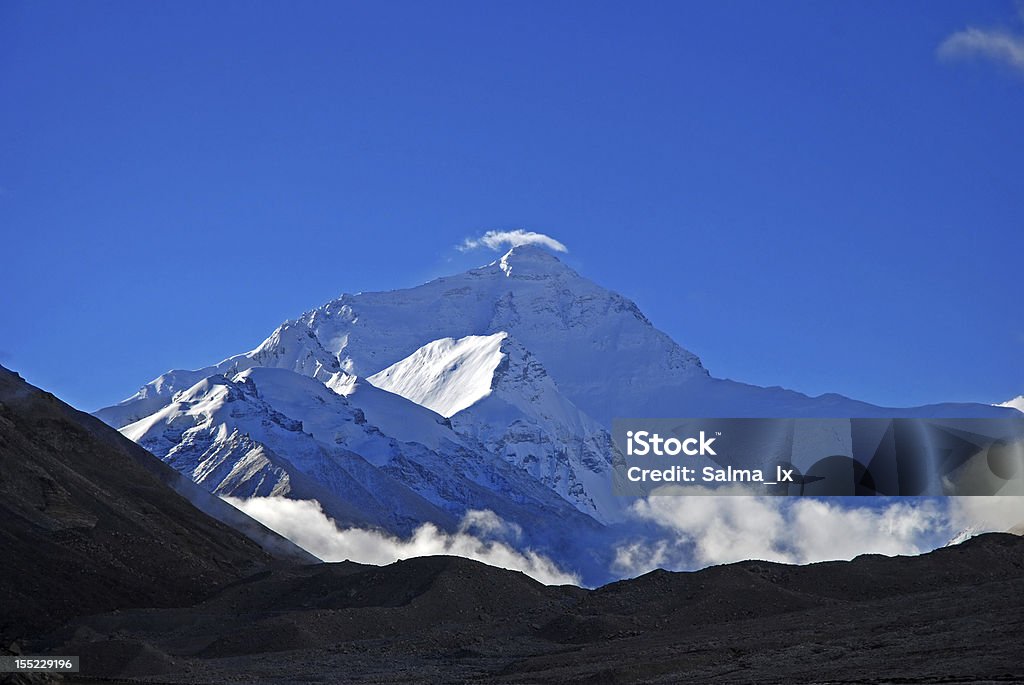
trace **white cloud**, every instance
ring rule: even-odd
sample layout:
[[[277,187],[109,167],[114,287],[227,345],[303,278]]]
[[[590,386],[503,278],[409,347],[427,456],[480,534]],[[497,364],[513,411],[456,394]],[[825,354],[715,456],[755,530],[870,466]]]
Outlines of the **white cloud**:
[[[1016,34],[1000,29],[982,29],[974,27],[969,27],[947,37],[938,48],[939,57],[950,59],[981,57],[1000,62],[1024,73],[1024,35]]]
[[[636,502],[631,509],[637,519],[655,524],[661,535],[625,541],[616,546],[612,572],[629,577],[657,568],[680,570],[753,559],[792,563],[803,563],[852,558],[861,554],[918,554],[940,546],[959,532],[1009,531],[1024,535],[1024,497],[955,497],[894,501],[884,505],[845,505],[835,501],[807,498],[687,495],[683,496],[653,496]],[[553,560],[532,550],[513,547],[522,530],[489,511],[468,511],[456,533],[448,533],[426,522],[405,540],[379,531],[355,528],[341,529],[324,514],[318,502],[274,497],[243,500],[225,497],[229,503],[326,561],[348,560],[380,565],[411,557],[444,554],[474,559],[491,565],[521,571],[546,584],[580,583],[579,576],[561,569]]]
[[[934,500],[892,503],[882,507],[845,507],[837,503],[817,499],[743,496],[653,496],[637,502],[631,510],[638,518],[656,523],[666,532],[667,537],[650,541],[632,541],[617,547],[614,571],[632,576],[655,568],[685,569],[752,559],[796,563],[852,558],[861,554],[917,554],[932,548],[937,536],[949,536],[950,522],[943,508]]]
[[[568,252],[568,248],[561,242],[545,234],[519,229],[505,231],[489,231],[479,238],[467,238],[458,248],[461,252],[482,247],[497,251],[505,247],[514,247],[522,245],[539,245],[558,252]]]
[[[794,538],[794,545],[801,563],[833,559],[850,559],[860,554],[916,554],[932,549],[927,540],[937,531],[948,532],[948,522],[942,509],[934,500],[892,503],[881,508],[867,507],[846,507],[826,501],[801,498],[792,504],[791,518]]]
[[[507,523],[491,511],[471,511],[467,513],[457,533],[446,533],[430,523],[421,524],[406,541],[379,531],[354,528],[342,529],[324,514],[318,501],[312,500],[294,500],[278,497],[242,499],[223,497],[226,501],[325,561],[349,560],[364,563],[381,565],[412,557],[435,555],[451,555],[465,557],[503,568],[520,571],[545,584],[580,584],[580,578],[575,574],[563,571],[550,559],[529,549],[520,551],[501,541],[484,539],[478,535],[499,535],[504,538],[517,538],[521,531],[516,525]]]
[[[492,511],[488,510],[468,510],[460,523],[459,532],[480,536],[490,539],[499,539],[509,542],[519,541],[522,535],[522,529],[518,524],[507,522]]]
[[[950,498],[950,515],[953,527],[958,530],[968,529],[975,532],[998,531],[1010,531],[1024,535],[1024,497],[1016,496],[964,496]]]

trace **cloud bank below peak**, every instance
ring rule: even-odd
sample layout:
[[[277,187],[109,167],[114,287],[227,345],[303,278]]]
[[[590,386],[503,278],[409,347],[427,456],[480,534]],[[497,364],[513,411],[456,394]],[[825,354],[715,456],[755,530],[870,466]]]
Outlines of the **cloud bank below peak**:
[[[580,584],[580,577],[574,573],[564,571],[551,559],[531,549],[518,549],[514,543],[522,531],[517,525],[505,521],[490,511],[467,511],[457,532],[449,533],[430,523],[424,523],[406,540],[378,530],[340,527],[324,513],[317,500],[294,500],[281,497],[256,497],[245,499],[223,496],[223,500],[299,545],[327,562],[347,560],[368,564],[385,565],[406,558],[436,555],[450,555],[464,557],[502,568],[520,571],[542,583],[551,585]]]
[[[1024,535],[1024,498],[1013,496],[992,496],[933,498],[902,498],[856,505],[823,499],[746,496],[669,496],[669,487],[661,495],[639,500],[630,508],[635,517],[658,525],[662,534],[651,538],[630,540],[616,546],[613,571],[621,576],[634,576],[658,568],[686,570],[753,559],[795,564],[803,564],[834,560],[848,560],[862,554],[914,555],[929,551],[955,538],[962,539],[984,532],[1012,532]]]
[[[504,248],[511,248],[523,245],[538,245],[557,252],[568,252],[567,246],[556,239],[545,234],[521,229],[500,231],[496,230],[488,231],[478,238],[467,238],[456,248],[460,251],[467,251],[483,247],[495,251],[499,251]]]

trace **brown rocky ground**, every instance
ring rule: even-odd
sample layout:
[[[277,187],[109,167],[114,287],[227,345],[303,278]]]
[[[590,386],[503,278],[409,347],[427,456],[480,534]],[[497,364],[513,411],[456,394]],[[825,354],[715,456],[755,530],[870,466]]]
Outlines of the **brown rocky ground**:
[[[82,657],[92,674],[166,683],[271,682],[420,683],[453,682],[559,683],[854,682],[891,683],[1017,682],[1024,679],[1024,539],[992,533],[918,558],[861,557],[853,561],[796,567],[752,561],[690,573],[656,572],[591,591],[570,587],[545,587],[520,574],[453,557],[418,558],[380,568],[347,563],[274,570],[231,585],[206,601],[185,609],[136,609],[80,618],[29,647]]]

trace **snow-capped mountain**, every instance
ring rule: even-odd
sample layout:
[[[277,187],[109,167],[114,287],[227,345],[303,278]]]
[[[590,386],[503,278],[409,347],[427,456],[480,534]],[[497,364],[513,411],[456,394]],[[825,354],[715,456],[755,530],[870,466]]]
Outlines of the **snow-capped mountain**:
[[[521,526],[528,541],[543,548],[550,537],[544,528],[549,519],[565,517],[586,528],[593,523],[550,489],[507,462],[493,458],[483,447],[458,435],[444,418],[407,400],[359,381],[347,385],[348,396],[340,395],[313,378],[284,369],[254,367],[230,376],[215,374],[176,394],[171,402],[154,414],[121,428],[121,432],[215,493],[240,497],[279,495],[320,501],[326,513],[343,526],[368,526],[406,535],[425,520],[453,530],[466,510],[489,510]],[[403,438],[415,433],[418,442],[404,441],[382,431],[381,424]],[[367,416],[375,417],[379,425],[371,423]],[[359,406],[366,397],[366,410]]]
[[[131,399],[97,413],[111,424],[120,425],[150,415],[173,394],[212,374],[234,373],[256,366],[288,369],[327,383],[341,373],[369,378],[436,341],[422,356],[444,355],[445,340],[506,333],[532,353],[556,381],[562,393],[588,415],[606,427],[614,416],[887,416],[897,412],[903,416],[955,415],[959,417],[992,415],[987,405],[947,404],[897,410],[878,407],[832,394],[813,398],[783,388],[764,388],[711,377],[698,358],[655,328],[631,301],[580,276],[541,247],[521,245],[487,266],[404,290],[345,295],[280,326],[258,348],[197,371],[170,371],[140,389]]]
[[[1024,394],[1015,398],[1004,403],[1000,404],[996,406],[1012,408],[1024,413]]]
[[[317,500],[340,524],[376,526],[400,534],[427,520],[448,529],[469,509],[488,509],[522,528],[526,540],[571,567],[607,556],[590,543],[621,520],[629,502],[611,495],[609,427],[614,416],[992,416],[1014,410],[983,405],[947,404],[899,410],[880,408],[833,394],[813,398],[782,388],[763,388],[712,377],[695,356],[653,326],[631,301],[582,277],[542,248],[520,245],[489,265],[404,290],[344,295],[283,324],[255,349],[196,371],[170,370],[121,403],[96,412],[98,416],[214,492],[242,497],[271,494]]]

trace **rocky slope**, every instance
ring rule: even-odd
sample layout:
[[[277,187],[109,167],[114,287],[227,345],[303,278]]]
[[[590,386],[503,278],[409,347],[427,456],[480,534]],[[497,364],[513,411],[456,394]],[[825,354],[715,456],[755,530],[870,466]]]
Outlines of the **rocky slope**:
[[[0,366],[0,606],[0,644],[61,624],[73,616],[135,606],[178,606],[198,601],[223,585],[272,566],[275,557],[309,564],[316,559],[200,488],[95,418],[76,411]]]
[[[594,590],[543,586],[521,575],[455,557],[424,557],[377,568],[348,563],[278,570],[232,585],[194,608],[129,611],[86,617],[30,645],[34,649],[87,655],[85,674],[181,683],[228,682],[578,683],[1019,682],[1024,678],[1020,633],[1024,594],[1024,540],[1011,535],[989,534],[917,558],[864,556],[853,561],[796,566],[751,561],[688,573],[655,572]]]

